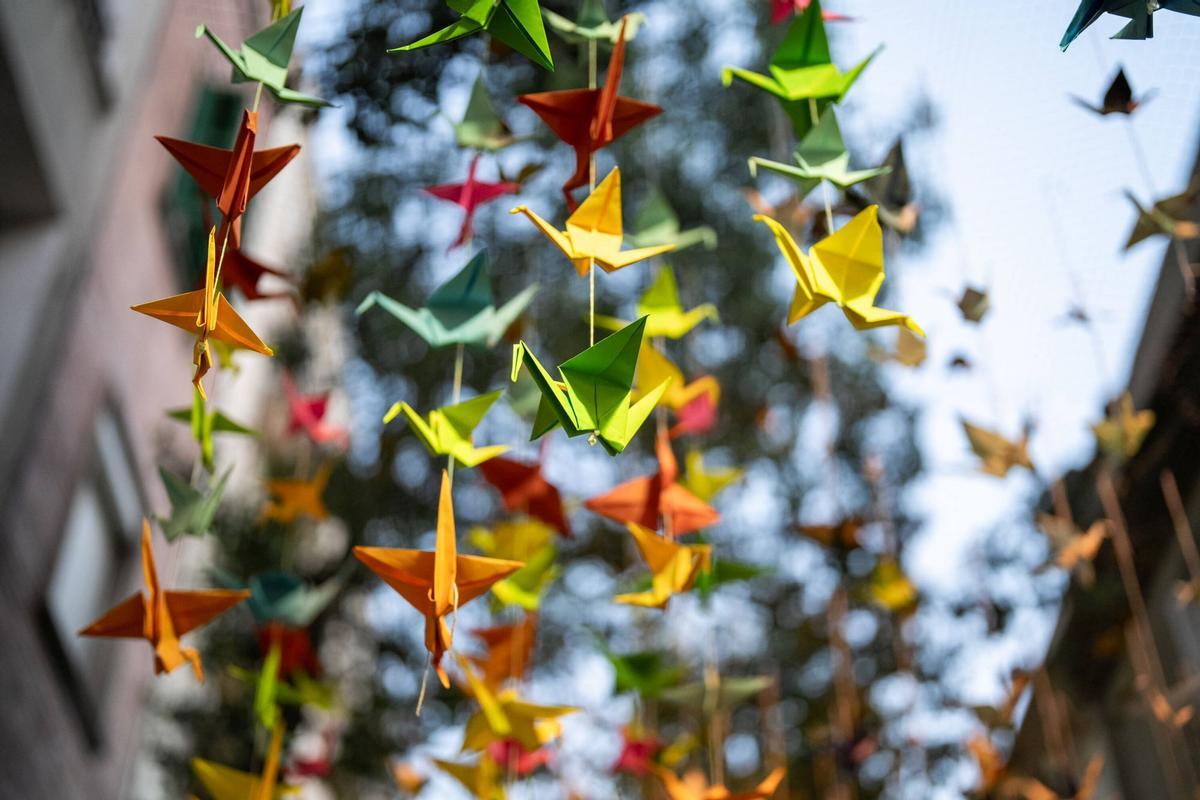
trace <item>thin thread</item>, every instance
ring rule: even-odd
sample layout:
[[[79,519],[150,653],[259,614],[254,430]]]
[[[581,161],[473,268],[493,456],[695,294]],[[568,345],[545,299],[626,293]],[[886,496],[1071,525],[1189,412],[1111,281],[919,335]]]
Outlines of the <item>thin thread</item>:
[[[464,344],[460,342],[457,346],[454,367],[452,390],[452,404],[456,404],[460,403],[462,383],[464,354]],[[452,453],[448,457],[447,476],[449,483],[453,484],[455,465],[455,458]]]
[[[595,344],[595,259],[590,256],[588,262],[589,292],[589,347]],[[588,90],[595,90],[597,86],[597,42],[594,38],[588,41]],[[596,178],[596,161],[595,152],[593,149],[589,154],[589,194],[595,190]]]
[[[831,199],[828,182],[822,180],[823,197],[827,228],[829,234],[834,233],[834,225]],[[815,128],[818,125],[819,117],[816,99],[811,96],[808,101],[809,112],[811,123]]]

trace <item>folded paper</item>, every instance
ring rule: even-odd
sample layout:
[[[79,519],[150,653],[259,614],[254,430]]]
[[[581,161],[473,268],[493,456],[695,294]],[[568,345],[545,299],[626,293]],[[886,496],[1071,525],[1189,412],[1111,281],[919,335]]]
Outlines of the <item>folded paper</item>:
[[[477,154],[471,159],[465,181],[461,183],[443,184],[425,187],[427,193],[437,198],[457,205],[463,209],[464,217],[457,237],[450,248],[466,245],[473,236],[473,221],[476,210],[479,206],[497,199],[505,195],[518,193],[520,185],[512,181],[492,182],[481,181],[475,178],[479,160],[481,156]]]
[[[260,522],[273,521],[287,526],[304,516],[317,522],[326,519],[329,515],[323,500],[324,491],[332,472],[333,466],[332,462],[323,462],[311,479],[276,479],[264,481],[264,485],[269,496],[260,514]]]
[[[627,527],[652,574],[651,587],[648,591],[621,594],[614,597],[615,602],[646,607],[664,609],[672,596],[692,590],[700,574],[711,569],[711,548],[707,545],[685,545],[657,535],[654,531],[633,523],[628,523]]]
[[[394,404],[384,417],[385,424],[402,413],[410,427],[433,456],[452,456],[458,464],[464,467],[473,467],[507,451],[508,447],[502,444],[477,448],[472,444],[472,433],[503,391],[496,391],[452,405],[433,410],[424,418],[405,402],[401,401]]]
[[[669,265],[664,265],[659,271],[654,281],[639,299],[636,310],[638,315],[647,317],[645,336],[652,338],[662,337],[674,339],[680,339],[705,320],[719,320],[717,308],[709,302],[686,311],[681,304],[674,272]],[[596,324],[614,330],[628,325],[630,321],[604,316],[596,316]]]
[[[461,16],[456,22],[417,41],[392,49],[387,52],[404,52],[451,41],[483,31],[545,69],[553,71],[554,66],[543,24],[542,11],[537,0],[448,0],[448,5]]]

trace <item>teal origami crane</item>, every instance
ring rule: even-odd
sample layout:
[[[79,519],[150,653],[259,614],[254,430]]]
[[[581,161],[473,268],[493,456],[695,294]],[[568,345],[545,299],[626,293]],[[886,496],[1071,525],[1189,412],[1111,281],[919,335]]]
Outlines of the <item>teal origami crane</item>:
[[[251,82],[261,83],[280,103],[292,103],[318,107],[331,106],[328,101],[301,93],[286,87],[288,69],[303,8],[299,8],[246,39],[239,50],[234,50],[203,24],[196,29],[196,37],[207,36],[233,67],[233,83]]]
[[[475,82],[462,120],[454,125],[456,143],[460,147],[478,150],[497,151],[519,141],[497,112],[486,87],[482,70]]]
[[[498,309],[494,305],[486,251],[480,251],[454,277],[434,291],[423,308],[413,309],[378,291],[371,292],[358,306],[356,313],[361,315],[377,304],[435,348],[459,344],[493,347],[530,303],[538,290],[537,283],[527,287]]]
[[[802,137],[794,151],[796,165],[786,164],[758,157],[749,158],[749,167],[752,175],[757,175],[757,169],[761,168],[781,174],[796,182],[798,198],[804,198],[823,181],[827,181],[842,190],[890,172],[890,167],[884,166],[872,169],[850,170],[850,159],[834,110],[831,106],[822,113],[817,124]]]
[[[452,41],[485,30],[491,35],[545,69],[553,71],[554,67],[542,20],[542,11],[537,0],[447,0],[447,5],[460,14],[460,19],[450,25],[415,42],[389,50],[389,52],[403,52]]]
[[[717,245],[717,234],[713,228],[705,225],[682,231],[680,220],[664,194],[659,189],[654,188],[634,219],[634,232],[626,233],[625,240],[633,248],[652,246],[662,244],[673,244],[676,251],[700,244],[712,251]]]
[[[269,571],[260,573],[250,578],[247,588],[252,592],[247,605],[257,622],[263,624],[278,622],[294,628],[307,628],[330,604],[338,595],[344,586],[349,568],[340,571],[320,584],[314,586],[292,574],[280,571]]]
[[[210,531],[232,468],[228,469],[205,491],[197,490],[187,481],[160,467],[159,472],[172,509],[168,518],[158,518],[164,536],[171,542],[184,535],[202,537]]]
[[[635,403],[631,402],[632,388],[647,318],[642,317],[563,363],[559,369],[562,380],[555,380],[536,359],[524,340],[514,344],[511,377],[515,383],[523,362],[542,395],[533,424],[531,440],[537,439],[560,424],[570,438],[589,434],[591,443],[599,440],[613,457],[622,451],[652,411],[671,381],[665,381],[646,393]]]
[[[214,453],[213,434],[220,433],[253,436],[258,436],[257,432],[233,420],[220,411],[209,411],[205,400],[198,390],[194,392],[194,402],[191,408],[174,409],[167,412],[167,416],[178,421],[190,424],[193,436],[200,447],[202,462],[206,470],[211,473],[214,468]]]
[[[829,104],[839,102],[879,51],[875,51],[849,71],[843,73],[833,63],[818,0],[813,0],[805,11],[791,23],[783,41],[769,63],[769,76],[736,67],[726,67],[722,73],[722,82],[729,86],[735,77],[776,96],[791,119],[797,136],[803,136],[815,123],[819,115]]]
[[[1131,20],[1111,38],[1130,40],[1142,40],[1153,38],[1153,13],[1159,9],[1200,17],[1200,0],[1082,0],[1074,16],[1070,22],[1060,42],[1060,48],[1065,51],[1078,36],[1105,13]]]
[[[476,448],[472,442],[472,433],[503,391],[496,391],[452,405],[433,410],[425,419],[405,402],[395,402],[384,418],[385,424],[402,413],[413,430],[433,455],[453,457],[457,463],[465,467],[473,467],[507,451],[507,446],[499,445]]]
[[[543,15],[547,24],[564,41],[570,44],[583,45],[593,41],[614,45],[620,36],[621,20],[612,21],[608,17],[603,0],[582,0],[578,17],[575,21],[547,9],[543,10]],[[645,23],[645,16],[637,12],[626,15],[625,41],[631,41],[635,38],[638,28]]]

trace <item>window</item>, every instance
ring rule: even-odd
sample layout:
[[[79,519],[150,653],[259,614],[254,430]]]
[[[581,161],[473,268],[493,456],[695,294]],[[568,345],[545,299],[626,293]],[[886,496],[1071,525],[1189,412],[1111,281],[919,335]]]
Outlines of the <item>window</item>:
[[[98,746],[102,727],[98,723],[108,673],[107,660],[113,652],[99,640],[78,637],[77,632],[130,592],[129,572],[133,563],[143,504],[134,469],[117,421],[112,412],[104,411],[95,418],[91,464],[73,491],[55,561],[44,593],[43,612],[50,641],[60,662],[62,677],[79,713],[88,741]]]

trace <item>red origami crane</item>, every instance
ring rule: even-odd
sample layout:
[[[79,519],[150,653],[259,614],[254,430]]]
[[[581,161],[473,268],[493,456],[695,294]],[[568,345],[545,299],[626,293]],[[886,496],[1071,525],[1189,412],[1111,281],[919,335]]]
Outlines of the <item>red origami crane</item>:
[[[296,299],[292,292],[284,291],[265,293],[260,291],[258,285],[264,275],[272,275],[294,284],[296,279],[291,274],[275,268],[269,267],[246,255],[241,248],[241,220],[237,219],[233,224],[222,271],[222,285],[236,287],[247,301],[282,298]]]
[[[316,444],[333,444],[341,450],[349,445],[349,433],[345,428],[327,423],[324,419],[328,406],[329,392],[310,395],[300,394],[290,374],[284,371],[283,384],[289,407],[288,434],[304,433]]]
[[[671,448],[669,435],[664,431],[656,438],[656,451],[660,465],[658,474],[633,479],[618,486],[606,494],[589,499],[584,506],[595,512],[621,523],[633,523],[651,530],[658,530],[661,516],[667,535],[678,537],[716,523],[720,518],[719,512],[677,483],[678,465]]]
[[[257,635],[260,650],[265,657],[274,644],[278,644],[280,649],[279,675],[286,678],[299,671],[315,678],[320,676],[321,668],[315,652],[312,647],[311,640],[307,629],[287,626],[277,622],[271,622],[259,628]]]
[[[449,249],[468,243],[473,234],[472,227],[473,216],[477,207],[507,194],[516,194],[520,189],[520,184],[515,182],[489,183],[475,180],[475,174],[480,155],[476,154],[470,163],[465,183],[435,185],[424,188],[426,192],[440,199],[454,203],[464,208],[465,216],[458,236]]]
[[[810,6],[811,0],[771,0],[771,24],[776,25],[780,24],[796,13],[805,11]],[[851,21],[852,17],[836,12],[822,10],[822,19],[827,22],[834,21]]]
[[[654,104],[618,96],[625,49],[625,22],[623,18],[618,39],[611,56],[604,86],[600,89],[562,90],[523,95],[517,100],[533,110],[560,139],[574,148],[576,156],[576,171],[562,187],[569,210],[574,211],[577,205],[570,192],[588,183],[590,157],[597,151],[610,144],[638,125],[661,113],[662,108]]]
[[[676,411],[677,423],[670,428],[669,435],[673,439],[686,434],[699,435],[709,432],[715,425],[718,417],[718,407],[710,392],[705,392],[698,395]]]
[[[662,743],[652,735],[640,735],[631,728],[627,727],[622,729],[623,744],[620,753],[610,768],[610,772],[614,774],[629,774],[639,778],[647,776],[651,771],[654,764],[654,759],[662,748]]]
[[[516,739],[505,739],[491,742],[487,747],[487,752],[491,759],[503,770],[510,773],[515,777],[524,777],[551,763],[553,755],[551,750],[544,746],[532,751],[527,751]]]
[[[522,511],[552,527],[564,536],[569,537],[571,532],[563,507],[559,491],[542,476],[542,463],[528,464],[502,457],[497,457],[481,463],[478,468],[485,480],[494,486],[501,494],[505,509],[510,512]]]

